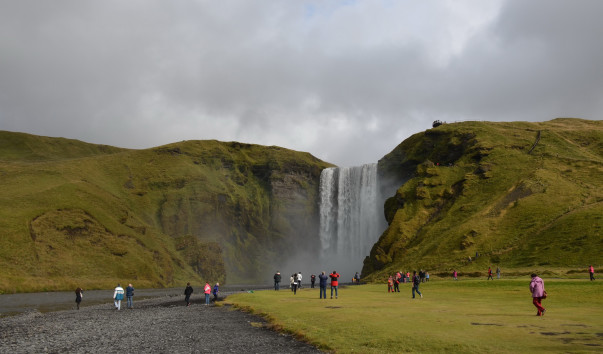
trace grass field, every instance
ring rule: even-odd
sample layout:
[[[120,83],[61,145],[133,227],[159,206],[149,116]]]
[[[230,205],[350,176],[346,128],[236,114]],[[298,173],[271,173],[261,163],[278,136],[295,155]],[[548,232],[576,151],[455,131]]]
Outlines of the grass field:
[[[545,316],[538,317],[529,292],[529,277],[522,279],[481,280],[435,280],[420,285],[424,297],[412,299],[410,284],[400,284],[401,293],[387,293],[387,285],[366,285],[342,287],[338,299],[319,300],[319,289],[304,288],[295,295],[287,288],[277,291],[260,291],[229,296],[226,301],[236,306],[266,317],[275,328],[292,334],[326,351],[372,353],[395,352],[524,352],[601,352],[603,348],[603,283],[599,281],[556,279],[544,279],[549,297],[542,302],[547,311]]]

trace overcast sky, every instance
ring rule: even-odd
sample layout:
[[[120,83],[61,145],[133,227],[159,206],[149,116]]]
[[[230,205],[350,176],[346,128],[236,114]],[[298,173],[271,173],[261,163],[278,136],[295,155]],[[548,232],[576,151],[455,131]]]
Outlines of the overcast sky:
[[[52,0],[0,0],[0,130],[16,131],[130,148],[147,148],[184,140],[216,139],[278,146],[309,152],[321,159],[344,167],[377,161],[410,135],[430,128],[433,120],[544,121],[560,117],[603,118],[603,0],[490,0],[412,0],[346,1],[260,0],[256,1],[128,0]]]

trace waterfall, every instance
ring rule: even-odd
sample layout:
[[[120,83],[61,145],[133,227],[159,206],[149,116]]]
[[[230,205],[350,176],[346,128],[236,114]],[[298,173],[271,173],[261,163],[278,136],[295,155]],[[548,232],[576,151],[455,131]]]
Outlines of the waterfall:
[[[379,192],[377,177],[377,164],[367,164],[360,166],[345,168],[328,168],[322,171],[320,178],[320,221],[321,263],[327,266],[337,267],[338,272],[351,272],[351,274],[341,274],[350,278],[356,271],[360,272],[365,255],[369,255],[371,248],[387,225],[384,219],[382,211],[382,202]]]

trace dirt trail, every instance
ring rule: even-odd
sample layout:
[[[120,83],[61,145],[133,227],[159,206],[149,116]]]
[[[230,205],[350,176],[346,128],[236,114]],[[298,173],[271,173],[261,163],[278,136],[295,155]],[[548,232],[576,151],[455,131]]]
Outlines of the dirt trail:
[[[97,352],[110,353],[114,352],[227,353],[321,353],[317,349],[293,338],[267,329],[263,320],[258,317],[241,312],[232,310],[227,306],[204,306],[199,296],[195,297],[194,303],[189,307],[184,305],[183,296],[164,296],[135,302],[134,309],[115,310],[112,303],[84,307],[80,310],[68,310],[44,313],[35,310],[18,315],[0,318],[0,353],[85,352]]]

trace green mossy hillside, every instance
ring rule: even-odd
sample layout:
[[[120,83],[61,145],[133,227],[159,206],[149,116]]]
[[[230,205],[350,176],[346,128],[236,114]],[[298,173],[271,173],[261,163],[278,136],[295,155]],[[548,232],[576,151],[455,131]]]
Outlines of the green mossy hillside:
[[[318,238],[317,201],[320,170],[330,165],[306,153],[275,147],[213,141],[187,141],[144,150],[129,150],[71,140],[0,131],[0,231],[0,292],[55,290],[70,289],[77,285],[88,289],[113,287],[117,281],[133,281],[140,287],[157,287],[181,285],[187,281],[256,282],[263,272],[272,272],[274,264],[293,253],[292,245],[303,251]]]
[[[590,264],[602,264],[603,249],[603,122],[577,119],[557,119],[541,123],[511,122],[506,123],[468,122],[443,125],[412,136],[378,162],[382,180],[398,181],[399,189],[385,204],[385,216],[390,225],[372,249],[364,264],[363,274],[370,279],[379,279],[398,270],[425,269],[446,274],[454,269],[463,272],[478,274],[492,265],[508,269],[542,269],[560,267],[585,267]]]

